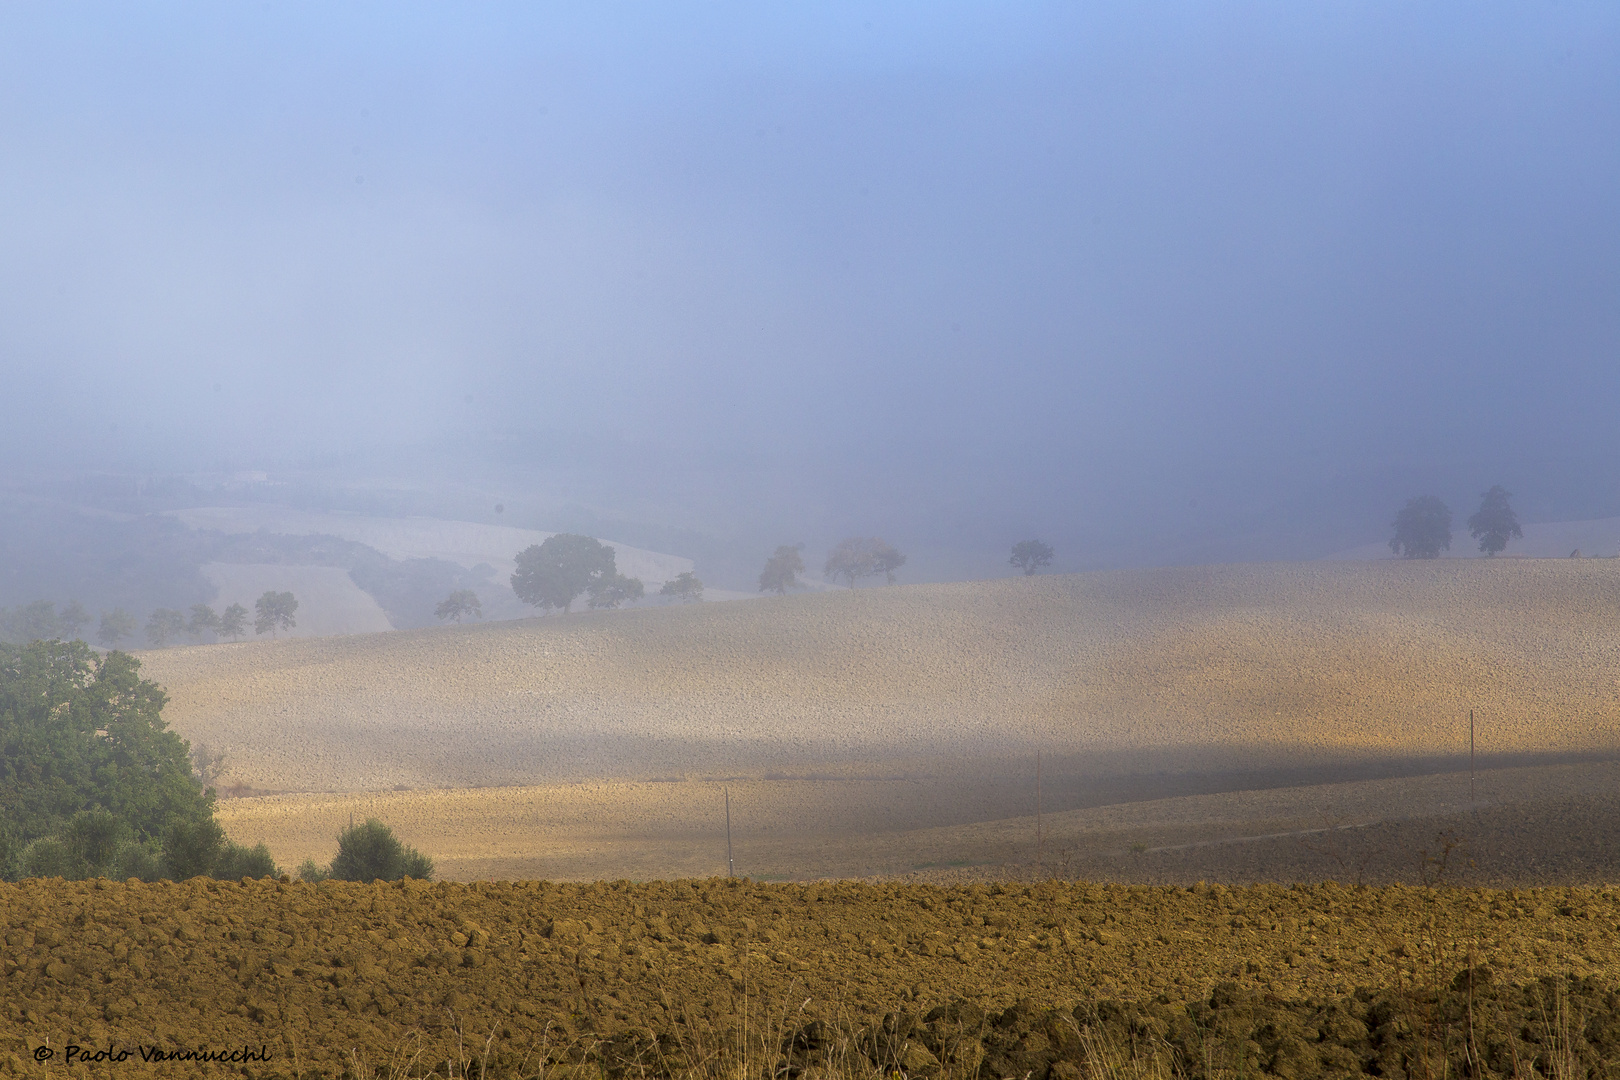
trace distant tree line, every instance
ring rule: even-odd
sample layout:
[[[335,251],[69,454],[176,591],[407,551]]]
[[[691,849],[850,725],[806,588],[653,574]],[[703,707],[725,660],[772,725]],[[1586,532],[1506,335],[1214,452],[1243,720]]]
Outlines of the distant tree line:
[[[205,604],[194,604],[187,613],[177,609],[155,608],[142,629],[147,643],[154,648],[163,648],[188,639],[194,643],[226,639],[238,642],[247,630],[249,612],[240,603],[233,603],[220,612]],[[36,601],[14,613],[0,610],[0,640],[16,644],[49,640],[78,641],[91,617],[76,600],[58,614],[51,601]],[[271,591],[262,595],[255,604],[254,632],[259,635],[294,629],[298,602],[292,593]],[[135,637],[138,628],[135,619],[121,607],[102,612],[95,635],[97,645],[110,650]]]

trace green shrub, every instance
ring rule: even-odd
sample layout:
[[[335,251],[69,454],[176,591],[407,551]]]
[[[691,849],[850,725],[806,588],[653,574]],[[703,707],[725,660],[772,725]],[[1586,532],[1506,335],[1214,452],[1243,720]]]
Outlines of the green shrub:
[[[143,843],[132,840],[121,846],[115,854],[106,875],[116,880],[138,879],[144,882],[158,881],[165,875],[161,850],[154,842]]]
[[[431,880],[433,869],[431,860],[417,851],[402,844],[385,824],[376,819],[369,819],[360,825],[351,825],[340,833],[338,838],[339,850],[331,865],[330,876],[339,880],[367,882],[374,880],[396,881],[406,877]]]
[[[42,878],[61,877],[70,880],[80,880],[88,876],[85,862],[78,857],[67,842],[53,837],[36,839],[24,849],[19,862],[20,876],[26,878]]]
[[[225,841],[223,829],[211,818],[199,821],[177,821],[163,835],[164,859],[168,877],[178,881],[211,874],[224,848]]]
[[[251,849],[228,840],[216,861],[213,871],[213,877],[224,879],[279,877],[280,872],[267,846],[262,842]]]
[[[60,836],[89,869],[93,877],[110,863],[121,846],[133,838],[131,830],[108,810],[99,807],[91,810],[80,811],[70,819]]]
[[[299,880],[309,883],[317,883],[325,880],[330,877],[330,870],[317,865],[312,858],[307,856],[296,872]]]

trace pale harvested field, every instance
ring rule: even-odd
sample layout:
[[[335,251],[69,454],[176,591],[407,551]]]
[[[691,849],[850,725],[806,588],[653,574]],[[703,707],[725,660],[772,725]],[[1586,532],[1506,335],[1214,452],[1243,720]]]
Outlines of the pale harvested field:
[[[719,783],[595,783],[538,787],[250,797],[222,802],[220,820],[239,842],[267,842],[280,863],[291,868],[309,856],[324,864],[335,853],[335,834],[353,818],[380,817],[412,844],[433,854],[441,877],[460,880],[645,880],[726,874],[725,791]],[[1143,800],[1043,814],[1041,870],[1052,874],[1104,868],[1108,877],[1147,880],[1222,880],[1220,866],[1249,859],[1255,845],[1320,864],[1318,876],[1344,876],[1328,850],[1308,860],[1326,826],[1355,830],[1397,816],[1409,824],[1399,849],[1381,852],[1394,880],[1420,881],[1418,862],[1441,828],[1450,828],[1482,854],[1492,842],[1486,833],[1501,826],[1469,825],[1469,813],[1516,812],[1561,799],[1587,800],[1620,794],[1620,764],[1596,763],[1482,771],[1470,803],[1467,772]],[[972,816],[942,785],[886,781],[823,781],[747,781],[723,786],[730,790],[735,873],[763,880],[901,876],[947,884],[986,877],[1027,876],[1037,869],[1036,816],[996,818],[980,803],[981,820],[932,827],[918,822]],[[1269,865],[1254,864],[1231,880],[1274,880]],[[1461,856],[1451,878],[1467,878]],[[1190,876],[1176,872],[1183,863],[1200,867]],[[1618,849],[1602,856],[1607,863],[1620,862]]]
[[[352,794],[285,804],[328,808],[318,827],[291,824],[263,835],[285,860],[318,855],[350,811],[433,822],[433,839],[413,839],[457,877],[544,871],[549,876],[661,876],[719,869],[687,841],[716,827],[722,782],[753,812],[761,859],[748,872],[784,876],[905,871],[924,863],[1006,859],[961,828],[1020,831],[1033,808],[1033,755],[1043,751],[1046,810],[1058,814],[1129,803],[1137,821],[1146,800],[1455,770],[1466,756],[1468,709],[1476,710],[1485,767],[1614,756],[1620,737],[1620,563],[1594,560],[1448,561],[1201,567],[833,592],[732,605],[697,605],[409,632],[164,650],[141,659],[174,699],[165,714],[180,733],[228,754],[226,782],[269,792]],[[1220,810],[1201,804],[1229,835],[1297,821],[1305,811]],[[227,804],[233,835],[253,842],[246,804]],[[959,830],[932,847],[912,835],[929,828]]]
[[[211,605],[219,613],[233,603],[242,605],[249,613],[248,637],[256,636],[251,623],[257,600],[267,591],[291,591],[299,602],[292,631],[277,630],[277,637],[315,637],[354,633],[373,633],[393,629],[387,614],[372,596],[360,589],[343,568],[273,564],[243,564],[209,563],[201,571],[218,592]]]

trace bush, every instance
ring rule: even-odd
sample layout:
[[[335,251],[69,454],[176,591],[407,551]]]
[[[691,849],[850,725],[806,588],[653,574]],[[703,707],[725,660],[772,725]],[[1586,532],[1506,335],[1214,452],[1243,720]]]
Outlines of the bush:
[[[109,864],[122,845],[133,838],[130,829],[103,807],[76,813],[62,832],[62,837],[76,856],[89,868],[91,876],[95,876],[101,869]]]
[[[330,870],[317,865],[312,858],[307,856],[296,872],[297,876],[301,881],[314,884],[326,880],[330,877]]]
[[[61,877],[70,880],[80,880],[88,876],[86,864],[74,853],[68,842],[52,837],[36,839],[24,849],[19,860],[20,876],[26,878],[42,878]]]
[[[330,876],[338,880],[368,882],[373,880],[396,881],[406,877],[431,880],[433,872],[432,861],[417,851],[402,844],[385,824],[376,819],[367,819],[362,825],[351,825],[338,836],[339,850],[331,865]]]
[[[281,872],[266,845],[262,843],[250,848],[227,841],[216,861],[213,871],[213,877],[224,879],[279,877]]]
[[[139,879],[144,882],[158,881],[165,875],[161,850],[154,844],[131,841],[121,846],[112,860],[107,876],[117,880]]]
[[[225,845],[224,830],[210,817],[201,821],[183,821],[174,823],[163,837],[164,859],[168,876],[177,881],[199,876],[208,876],[217,864]]]

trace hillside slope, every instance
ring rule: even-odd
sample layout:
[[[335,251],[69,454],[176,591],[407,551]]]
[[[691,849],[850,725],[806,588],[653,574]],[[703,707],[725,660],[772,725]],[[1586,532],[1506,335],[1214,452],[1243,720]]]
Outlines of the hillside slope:
[[[1620,563],[1585,560],[1464,561],[1219,566],[867,589],[730,604],[709,604],[337,638],[204,646],[143,654],[144,669],[173,696],[166,714],[180,733],[228,753],[231,781],[269,790],[344,790],[520,784],[597,777],[981,774],[1045,749],[1054,777],[1261,769],[1465,754],[1468,709],[1476,709],[1486,754],[1570,754],[1613,750],[1620,706]]]

